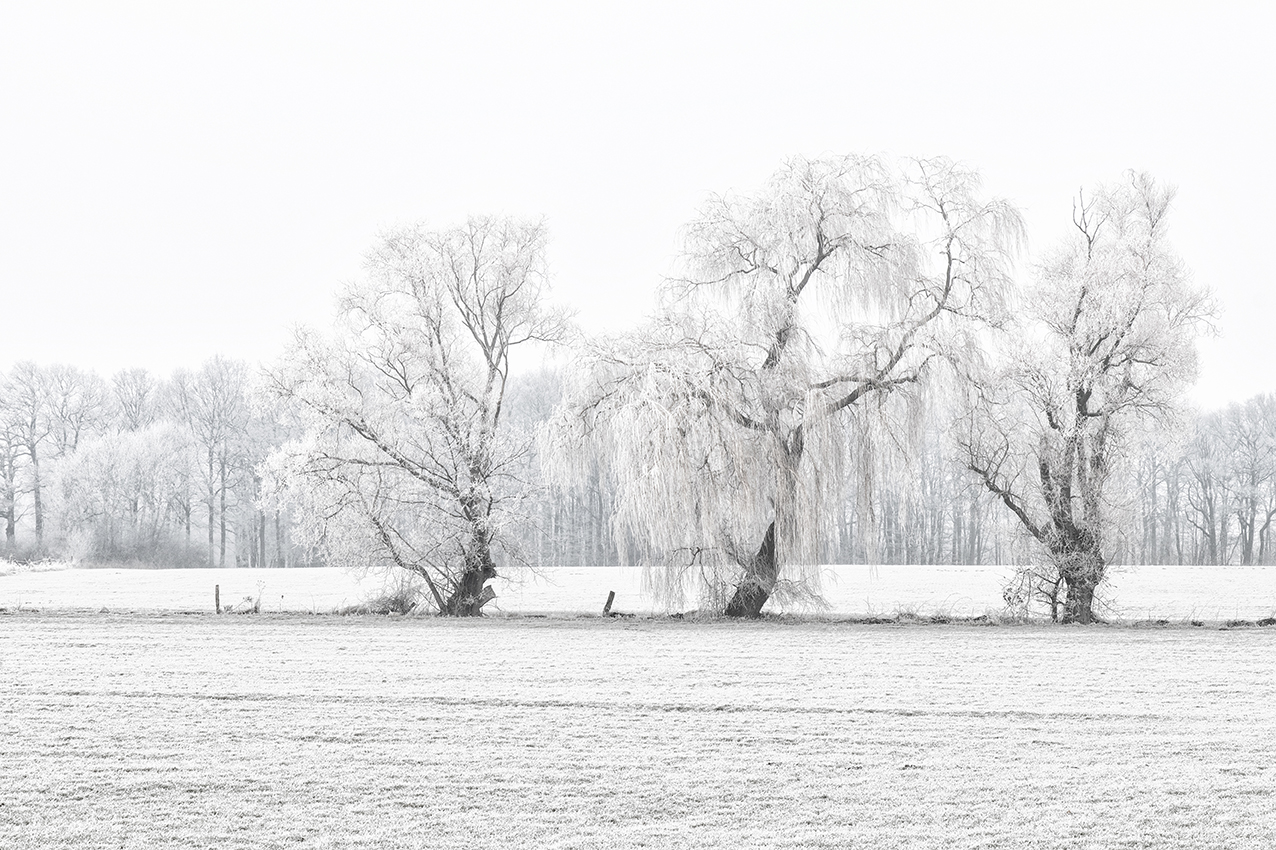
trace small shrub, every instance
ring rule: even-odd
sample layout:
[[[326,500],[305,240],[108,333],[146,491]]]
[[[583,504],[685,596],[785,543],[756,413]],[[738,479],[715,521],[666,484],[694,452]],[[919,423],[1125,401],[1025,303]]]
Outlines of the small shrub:
[[[413,584],[405,581],[392,588],[385,590],[380,594],[361,603],[340,609],[340,614],[408,614],[416,611],[421,602],[422,596],[420,588]]]

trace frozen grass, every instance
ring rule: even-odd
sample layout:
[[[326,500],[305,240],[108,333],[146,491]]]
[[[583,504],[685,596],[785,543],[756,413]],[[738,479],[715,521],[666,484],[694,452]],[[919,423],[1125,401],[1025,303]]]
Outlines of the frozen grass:
[[[261,595],[263,611],[325,612],[359,603],[383,593],[395,583],[376,575],[359,580],[341,569],[188,569],[184,570],[70,569],[38,573],[27,568],[7,575],[0,564],[0,608],[208,611],[213,607],[213,585],[220,584],[223,604],[230,605]],[[1272,567],[1120,567],[1113,572],[1107,594],[1114,607],[1103,609],[1103,616],[1135,621],[1163,619],[1219,622],[1234,619],[1259,620],[1276,614],[1276,568]],[[965,618],[999,610],[1008,567],[902,566],[840,566],[826,568],[824,586],[829,616],[893,616],[897,611]],[[496,582],[497,600],[487,610],[492,613],[567,612],[600,613],[609,591],[616,591],[616,609],[636,614],[665,613],[642,589],[641,574],[637,568],[566,567],[545,569],[512,582]],[[688,599],[685,607],[695,607],[696,599]]]
[[[20,574],[50,572],[71,569],[72,565],[68,562],[45,560],[30,562],[14,562],[0,558],[0,576],[8,576]]]
[[[498,847],[1261,848],[1276,846],[1276,630],[878,626],[587,619],[444,622],[433,618],[35,614],[0,614],[0,848],[494,848]]]

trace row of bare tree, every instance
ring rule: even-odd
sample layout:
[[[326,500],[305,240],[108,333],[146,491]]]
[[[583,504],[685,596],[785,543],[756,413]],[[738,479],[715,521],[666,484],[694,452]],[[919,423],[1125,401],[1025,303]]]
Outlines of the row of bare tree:
[[[944,158],[890,163],[869,156],[790,161],[756,194],[713,196],[685,232],[682,273],[666,283],[659,315],[635,333],[585,342],[566,401],[550,430],[554,469],[566,482],[604,465],[617,489],[615,520],[618,538],[662,566],[658,585],[670,598],[690,587],[722,601],[727,615],[757,616],[771,597],[809,588],[842,532],[848,499],[857,504],[864,534],[850,541],[883,560],[880,543],[907,555],[983,532],[964,523],[970,499],[953,511],[948,541],[934,512],[928,527],[897,528],[898,509],[935,484],[938,468],[958,472],[988,495],[1033,549],[1024,568],[1062,595],[1063,619],[1090,623],[1096,590],[1125,547],[1125,510],[1137,439],[1161,440],[1180,414],[1182,393],[1195,375],[1195,340],[1214,315],[1207,291],[1193,284],[1168,242],[1166,221],[1174,193],[1142,173],[1076,198],[1073,236],[1034,262],[1021,281],[1022,225],[1013,205],[984,195],[976,172]],[[937,425],[949,463],[920,471],[927,422]],[[917,477],[884,476],[896,449]]]
[[[1266,559],[1272,510],[1265,401],[1199,420],[1184,441],[1182,394],[1195,375],[1195,340],[1214,315],[1208,292],[1194,284],[1169,244],[1166,224],[1174,192],[1141,173],[1077,196],[1072,237],[1028,262],[1021,218],[1011,203],[985,194],[976,171],[950,160],[846,156],[790,160],[757,192],[713,195],[683,232],[678,272],[663,285],[655,315],[627,334],[585,336],[549,300],[545,225],[536,221],[479,217],[447,230],[403,227],[386,234],[367,256],[367,275],[340,294],[334,332],[301,331],[282,358],[263,372],[258,405],[246,406],[243,368],[219,359],[155,388],[169,432],[135,442],[184,457],[151,498],[102,500],[129,466],[110,453],[128,444],[126,380],[70,392],[51,371],[16,367],[6,388],[13,494],[22,469],[39,542],[44,541],[45,457],[60,461],[64,535],[89,534],[96,552],[180,528],[189,548],[195,512],[208,536],[207,563],[226,564],[228,535],[250,562],[268,563],[266,514],[288,512],[295,539],[329,563],[364,569],[404,569],[443,614],[479,614],[498,572],[526,564],[618,561],[647,564],[651,588],[673,603],[692,593],[731,616],[757,616],[770,600],[817,595],[819,566],[833,560],[1023,563],[1027,599],[1048,591],[1055,616],[1086,623],[1109,566],[1119,560]],[[558,371],[526,371],[511,381],[514,359],[537,350],[559,352]],[[94,431],[80,411],[96,405],[116,418]],[[96,454],[81,443],[87,433],[102,434]]]
[[[17,527],[25,518],[32,552],[42,545],[49,503],[54,506],[55,544],[42,550],[110,561],[226,564],[226,536],[232,538],[233,562],[256,566],[305,561],[289,542],[287,513],[258,506],[261,478],[254,467],[279,443],[283,426],[251,415],[246,366],[214,357],[197,373],[178,372],[167,385],[143,369],[123,370],[108,381],[69,366],[20,364],[6,376],[0,446],[0,518],[5,528],[5,553],[18,553]],[[1188,414],[1178,428],[1136,443],[1118,561],[1146,564],[1272,564],[1276,559],[1276,400],[1265,394],[1216,412]],[[863,460],[877,464],[871,492],[861,493],[852,476],[826,563],[941,564],[1010,564],[1031,556],[1016,528],[954,458],[939,416],[929,416],[924,435],[905,452],[891,450]],[[617,490],[601,469],[568,487],[541,487],[529,499],[531,518],[519,549],[532,565],[614,565],[639,559],[635,551],[620,555],[610,528]],[[511,386],[510,425],[529,434],[549,420],[563,393],[560,370],[541,369],[525,374]],[[35,417],[15,416],[24,398]],[[203,549],[192,542],[192,526],[208,543]],[[49,401],[43,411],[33,397]]]
[[[1220,565],[1276,565],[1276,396],[1261,395],[1214,412],[1187,411],[1168,428],[1132,443],[1122,471],[1124,492],[1113,495],[1114,535],[1113,561],[1132,564]],[[905,450],[889,446],[862,462],[876,464],[867,488],[850,473],[833,537],[828,543],[824,563],[939,564],[1014,564],[1033,558],[1033,548],[1011,514],[963,466],[940,422],[952,420],[952,409],[929,413],[924,435]],[[570,487],[544,488],[534,500],[536,522],[524,548],[531,563],[538,565],[619,564],[639,560],[635,551],[621,557],[610,529],[618,492],[599,469]],[[556,373],[538,373],[527,380],[554,399],[561,391]],[[521,410],[526,388],[521,380],[513,389],[512,411]]]
[[[280,418],[251,403],[250,368],[239,362],[215,356],[196,371],[179,370],[164,380],[142,369],[123,370],[107,381],[95,373],[68,366],[19,363],[0,377],[0,518],[5,528],[3,555],[12,558],[67,557],[88,562],[172,566],[283,565],[299,556],[289,539],[286,512],[265,510],[259,503],[261,478],[257,468],[282,437]]]

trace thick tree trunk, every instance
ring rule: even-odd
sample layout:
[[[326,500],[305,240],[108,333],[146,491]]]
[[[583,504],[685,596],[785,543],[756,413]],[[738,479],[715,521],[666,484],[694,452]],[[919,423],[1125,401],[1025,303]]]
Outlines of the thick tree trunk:
[[[1102,558],[1096,552],[1083,555],[1073,555],[1061,572],[1067,589],[1062,622],[1067,623],[1090,624],[1096,621],[1093,612],[1094,594],[1103,577],[1104,567]]]
[[[485,587],[486,582],[498,575],[491,555],[487,533],[481,530],[476,530],[473,537],[470,550],[467,554],[465,568],[447,600],[441,613],[451,616],[480,616],[482,607],[496,595]]]
[[[1065,580],[1067,587],[1067,594],[1064,606],[1063,622],[1068,623],[1091,624],[1093,620],[1093,601],[1095,588],[1093,582],[1083,578],[1078,578],[1073,580]]]
[[[467,617],[480,616],[482,607],[495,596],[485,586],[487,581],[496,576],[495,567],[489,564],[486,568],[468,569],[464,572],[445,604],[444,614],[451,616],[463,616]]]
[[[734,593],[724,612],[728,617],[749,618],[758,618],[774,587],[778,574],[778,567],[776,555],[776,523],[772,521],[768,527],[759,550],[735,589]]]

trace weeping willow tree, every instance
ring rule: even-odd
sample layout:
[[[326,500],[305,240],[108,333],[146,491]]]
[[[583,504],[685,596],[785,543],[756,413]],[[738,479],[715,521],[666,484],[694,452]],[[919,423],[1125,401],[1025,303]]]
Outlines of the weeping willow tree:
[[[671,600],[696,581],[713,593],[728,616],[756,617],[773,594],[818,591],[816,566],[834,528],[849,455],[879,431],[896,397],[910,395],[934,367],[977,349],[979,322],[997,317],[1021,231],[1020,217],[1006,202],[982,197],[978,174],[946,159],[912,160],[899,170],[872,156],[790,160],[756,194],[712,196],[685,231],[680,275],[664,283],[659,314],[637,333],[590,342],[554,431],[558,473],[567,476],[600,456],[614,478],[619,503],[613,523],[619,550],[646,552],[653,586]]]

